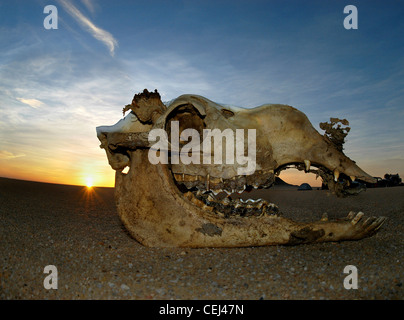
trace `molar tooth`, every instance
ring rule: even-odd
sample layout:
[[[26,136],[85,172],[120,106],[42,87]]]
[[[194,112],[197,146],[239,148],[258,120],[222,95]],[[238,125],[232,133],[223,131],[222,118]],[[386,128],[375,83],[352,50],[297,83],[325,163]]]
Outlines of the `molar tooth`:
[[[310,160],[304,160],[305,167],[305,171],[308,172],[310,169],[311,164]]]
[[[243,189],[242,190],[238,190],[237,193],[239,194],[243,193],[246,188],[246,185],[243,185]]]
[[[260,209],[264,206],[267,206],[268,204],[268,202],[264,200],[260,199],[261,201],[258,203],[257,208]]]
[[[258,188],[260,185],[259,181],[255,180],[251,182],[251,184],[255,189],[259,189]],[[254,178],[257,179],[257,178],[258,177]]]
[[[339,177],[340,172],[338,171],[340,170],[336,169],[334,171],[334,181],[337,182]]]
[[[234,204],[234,208],[238,208],[243,206],[244,205],[236,200],[236,203]]]
[[[210,183],[217,184],[221,183],[222,182],[223,182],[222,178],[212,177],[210,177]]]
[[[237,209],[238,208],[242,207],[242,205],[239,200],[240,199],[232,199],[229,204],[231,208]]]
[[[357,179],[356,178],[355,176],[350,176],[351,181],[353,182]]]

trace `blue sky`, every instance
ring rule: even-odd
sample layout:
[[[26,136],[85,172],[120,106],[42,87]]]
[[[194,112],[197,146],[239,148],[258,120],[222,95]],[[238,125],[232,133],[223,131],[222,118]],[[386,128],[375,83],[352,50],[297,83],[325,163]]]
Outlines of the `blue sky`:
[[[214,101],[251,108],[267,102],[289,104],[306,113],[315,128],[319,130],[318,124],[334,117],[349,119],[351,128],[344,151],[366,171],[375,176],[382,176],[386,173],[398,173],[404,178],[404,1],[209,1],[173,1],[41,0],[0,1],[0,176],[59,183],[83,184],[90,175],[96,185],[112,185],[114,177],[95,134],[95,126],[113,124],[121,118],[122,107],[131,101],[134,94],[145,89],[158,89],[165,102],[185,93],[200,94]],[[350,4],[358,8],[358,30],[346,30],[342,24],[346,16],[342,10]],[[51,4],[58,8],[58,30],[44,29],[44,7]]]

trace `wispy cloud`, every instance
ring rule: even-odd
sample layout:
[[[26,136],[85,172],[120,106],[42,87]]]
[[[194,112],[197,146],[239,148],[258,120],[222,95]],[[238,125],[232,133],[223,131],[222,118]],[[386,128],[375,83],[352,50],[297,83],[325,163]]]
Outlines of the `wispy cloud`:
[[[22,153],[15,154],[11,152],[4,150],[0,150],[0,160],[8,159],[12,159],[22,157],[26,155]]]
[[[81,1],[92,14],[96,11],[95,10],[94,4],[92,0],[81,0]]]
[[[31,99],[19,98],[15,98],[19,101],[30,106],[35,109],[39,108],[42,104],[43,106],[43,102],[40,101],[36,99]]]
[[[67,12],[85,29],[96,39],[100,41],[107,46],[110,52],[111,56],[114,56],[115,50],[118,45],[118,41],[114,38],[112,34],[105,30],[96,26],[96,25],[71,3],[66,0],[59,0],[59,1]],[[86,6],[93,5],[88,1],[84,1],[87,2]]]

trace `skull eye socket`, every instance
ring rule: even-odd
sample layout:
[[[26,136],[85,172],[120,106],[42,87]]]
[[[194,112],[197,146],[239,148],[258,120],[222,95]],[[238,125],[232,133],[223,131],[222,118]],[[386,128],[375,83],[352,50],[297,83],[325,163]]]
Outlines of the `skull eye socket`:
[[[174,110],[168,115],[165,129],[169,137],[171,136],[171,121],[179,121],[179,135],[181,136],[182,132],[186,129],[191,128],[197,130],[201,138],[203,135],[203,130],[206,126],[203,120],[203,116],[199,112],[192,104],[186,104],[180,106]],[[180,144],[186,144],[186,142],[180,142]]]

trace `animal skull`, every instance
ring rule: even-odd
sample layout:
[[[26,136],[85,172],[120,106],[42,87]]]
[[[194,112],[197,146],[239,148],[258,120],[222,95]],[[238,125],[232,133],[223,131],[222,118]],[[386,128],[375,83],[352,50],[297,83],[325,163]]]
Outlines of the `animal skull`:
[[[299,223],[281,216],[277,206],[260,199],[243,201],[230,197],[215,197],[223,191],[229,194],[257,188],[268,188],[273,184],[277,173],[291,165],[296,165],[298,169],[317,173],[337,195],[344,196],[350,193],[346,186],[356,179],[367,182],[374,182],[373,178],[362,170],[342,152],[342,142],[339,147],[329,138],[318,133],[304,114],[291,106],[283,105],[265,105],[252,109],[246,109],[223,106],[197,95],[181,95],[167,107],[163,104],[157,91],[151,93],[146,90],[134,97],[132,104],[125,107],[124,111],[132,110],[126,117],[113,126],[97,127],[97,136],[106,152],[109,163],[116,172],[115,190],[117,206],[121,220],[134,238],[146,246],[161,247],[173,246],[182,247],[233,247],[304,243],[328,241],[355,240],[370,236],[377,232],[385,221],[384,217],[364,217],[362,213],[350,212],[344,220],[330,221],[325,217],[319,221],[310,223]],[[236,133],[236,150],[230,148],[226,140],[226,149],[208,141],[211,137],[204,134],[217,128],[223,133]],[[213,161],[225,158],[234,151],[244,159],[244,166],[237,161]],[[254,129],[255,137],[246,140],[236,132],[242,130]],[[254,170],[240,175],[248,160],[254,160]],[[170,161],[152,163],[150,154]],[[249,147],[254,142],[253,159],[249,158]],[[155,132],[160,133],[158,144],[153,137]],[[126,173],[121,172],[127,165],[131,169]],[[192,158],[188,157],[190,151],[195,151]]]

